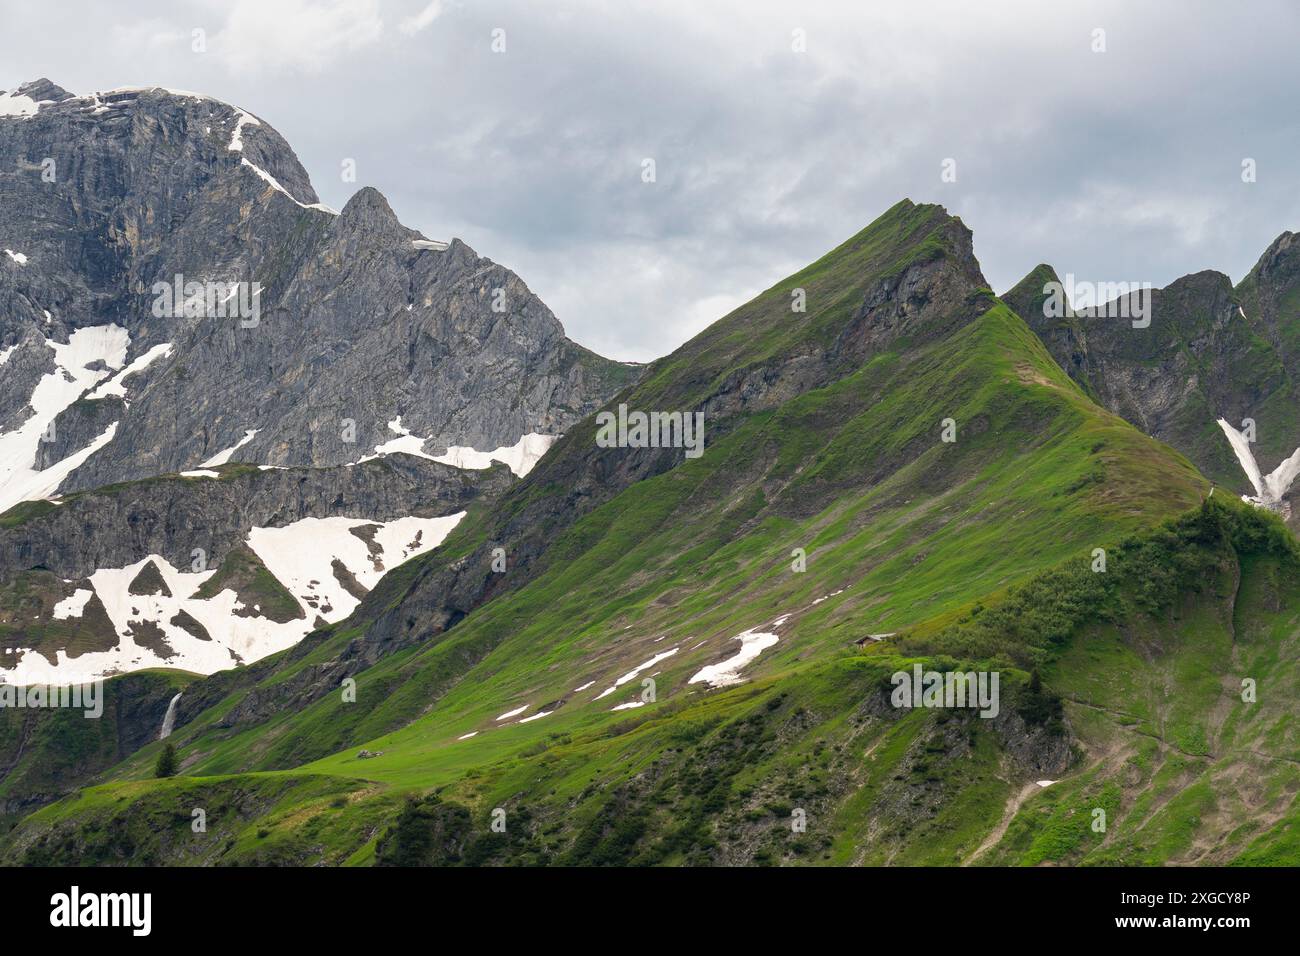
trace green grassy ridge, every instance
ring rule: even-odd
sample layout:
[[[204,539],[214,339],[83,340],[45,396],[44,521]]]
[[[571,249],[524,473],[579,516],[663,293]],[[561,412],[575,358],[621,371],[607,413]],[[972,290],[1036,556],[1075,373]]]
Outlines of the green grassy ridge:
[[[1294,797],[1300,789],[1300,736],[1291,714],[1300,684],[1300,567],[1293,538],[1279,536],[1279,521],[1257,513],[1242,515],[1248,525],[1219,540],[1188,538],[1200,557],[1188,563],[1176,597],[1151,613],[1132,613],[1115,620],[1105,607],[1077,632],[1043,674],[1046,683],[1064,695],[1066,712],[1084,751],[1080,769],[1025,803],[1011,822],[1004,838],[980,863],[1030,865],[1045,862],[1090,865],[1224,864],[1293,865],[1300,861],[1294,835],[1300,812]],[[1241,700],[1241,679],[1256,679],[1259,697],[1253,704]],[[1141,607],[1150,589],[1127,584],[1130,600]],[[1097,833],[1091,825],[1098,807],[1106,811],[1106,830]],[[1121,580],[1141,581],[1137,568]]]
[[[1057,389],[1023,381],[1005,352],[1008,329],[1024,328],[1007,310],[995,309],[955,342],[937,345],[893,374],[906,379],[922,406],[933,393],[959,394],[961,381],[985,381],[971,390],[972,416],[993,399],[1023,418],[1022,439],[1029,450],[1047,434],[1054,455],[1034,454],[1026,471],[998,467],[1003,441],[988,432],[948,447],[937,442],[937,421],[901,438],[904,449],[917,438],[967,460],[975,477],[947,507],[948,514],[921,513],[901,488],[933,463],[923,457],[849,499],[840,480],[821,495],[830,503],[811,519],[793,520],[785,511],[810,499],[809,489],[798,483],[761,506],[752,489],[773,474],[789,482],[780,451],[784,441],[806,444],[805,416],[857,389],[858,411],[810,457],[820,463],[841,449],[879,448],[882,461],[898,453],[896,428],[880,428],[875,394],[890,392],[895,376],[859,387],[891,363],[877,363],[849,381],[800,397],[778,412],[755,416],[705,456],[629,489],[554,541],[553,572],[481,609],[433,645],[387,658],[357,677],[366,707],[351,707],[335,695],[246,733],[257,757],[214,731],[198,744],[204,770],[221,771],[292,766],[302,758],[368,741],[367,728],[385,732],[421,716],[441,689],[457,682],[500,686],[497,699],[454,693],[438,707],[439,723],[459,725],[455,711],[472,707],[465,731],[509,708],[493,706],[529,691],[546,700],[566,697],[578,684],[582,658],[598,657],[612,635],[635,621],[634,633],[689,630],[724,640],[763,619],[803,605],[853,581],[855,594],[825,602],[809,618],[813,643],[839,648],[864,635],[965,605],[1007,581],[1155,518],[1148,513],[1177,499],[1147,497],[1150,480],[1126,469],[1114,482],[1138,495],[1116,503],[1092,485],[1065,492],[1093,467],[1086,458],[1098,440],[1145,442],[1147,455],[1174,475],[1186,466],[1112,417],[1097,414],[1039,349],[1035,359],[1062,383]],[[1041,499],[1050,503],[1039,528],[1025,520],[1019,548],[999,527]],[[809,547],[809,574],[790,574],[788,553],[794,544]],[[1042,418],[1065,414],[1085,425],[1044,432]],[[680,655],[666,674],[681,681],[700,665]],[[547,686],[531,687],[548,668],[571,669]],[[977,357],[959,364],[947,357],[978,345]],[[665,596],[697,591],[681,606],[664,605]],[[1186,467],[1185,503],[1196,500],[1192,471]],[[942,550],[914,564],[932,538]],[[609,595],[608,603],[590,606],[589,593]],[[832,469],[813,466],[815,484]],[[779,646],[773,653],[774,666],[787,652]],[[712,501],[729,503],[719,514]]]
[[[686,682],[692,673],[734,651],[733,635],[789,613],[780,641],[745,671],[755,691],[791,686],[812,700],[831,691],[805,674],[860,657],[852,642],[884,629],[921,632],[929,621],[959,621],[975,604],[1073,556],[1148,527],[1199,502],[1208,487],[1185,459],[1092,404],[1058,367],[1018,316],[996,302],[952,334],[899,347],[762,412],[738,416],[702,457],[637,483],[550,537],[541,570],[503,591],[438,638],[390,655],[358,674],[358,704],[347,704],[337,692],[250,729],[223,728],[221,719],[249,689],[232,678],[226,698],[174,733],[188,774],[215,775],[276,768],[373,782],[396,792],[458,787],[469,774],[498,778],[498,768],[518,766],[521,780],[561,741],[617,740],[645,723],[707,722],[750,699],[748,688],[716,693]],[[980,798],[964,804],[959,776],[935,770],[944,798],[927,805],[963,838],[939,851],[953,858],[984,834],[1004,791],[1001,748],[977,732],[968,752],[984,774]],[[402,569],[406,586],[434,565],[461,560],[490,538],[494,528],[525,514],[530,497],[566,495],[541,467],[509,493],[497,512],[463,523],[436,554]],[[364,612],[284,654],[285,666],[261,684],[264,690],[297,679],[362,635],[368,616],[399,607],[401,586],[363,603]],[[730,322],[699,347],[702,354],[761,361],[791,327],[787,289],[777,288],[760,316],[772,330]],[[880,251],[873,273],[851,257],[821,267],[851,271],[858,293],[896,263],[944,253],[924,239],[954,221],[904,208],[902,230],[917,241]],[[599,704],[573,696],[577,684],[595,679],[592,694],[660,649],[676,645],[682,649],[658,668],[659,701],[634,712],[609,713],[640,689],[636,681]],[[646,396],[699,394],[718,378],[675,352],[635,387]],[[886,748],[906,777],[939,732],[924,717]],[[526,725],[496,726],[495,716],[521,703],[537,709],[561,701],[554,715]],[[114,780],[148,776],[155,747],[112,770]],[[645,760],[656,759],[663,736],[638,737]],[[790,572],[791,548],[808,549],[808,572]],[[958,421],[957,443],[939,442],[940,420]],[[587,422],[556,448],[577,454]],[[841,323],[855,304],[834,300]],[[359,761],[355,751],[362,746],[384,755]],[[859,862],[843,845],[831,859]],[[911,810],[895,807],[893,821],[912,820]],[[618,745],[604,745],[614,763],[624,759]],[[939,861],[918,843],[915,860]],[[594,772],[614,771],[595,759]],[[781,746],[764,760],[781,761]],[[676,861],[669,849],[656,862]]]
[[[808,336],[808,322],[828,329],[845,322],[865,289],[912,263],[944,254],[958,256],[969,248],[969,235],[938,206],[917,207],[905,200],[796,278],[810,287],[811,312],[801,322],[792,322],[788,294],[780,288],[757,298],[752,309],[736,311],[684,348],[714,355],[713,365],[735,362],[753,364],[759,356],[753,351],[760,327],[774,334],[791,350],[801,349]],[[542,498],[560,498],[567,493],[561,485],[529,477],[513,489],[494,511],[473,510],[433,555],[425,556],[405,566],[402,575],[386,581],[360,607],[352,622],[345,622],[309,643],[313,650],[310,656],[294,652],[284,655],[271,682],[286,683],[300,674],[315,661],[329,658],[356,636],[361,622],[392,610],[404,595],[401,585],[412,587],[429,568],[455,563],[486,542],[488,537],[526,512],[530,502]],[[646,380],[684,382],[693,387],[698,385],[698,361],[680,361],[671,357],[654,364],[638,386],[629,392],[633,401],[651,408],[667,399],[658,385],[646,385]],[[582,434],[590,446],[592,423],[590,419],[568,434],[549,458],[580,441]],[[745,354],[729,352],[720,360],[708,337],[720,330],[730,330],[725,337]],[[563,553],[552,549],[552,557]]]
[[[693,408],[721,390],[726,380],[782,357],[829,348],[841,334],[868,290],[898,277],[907,268],[946,257],[960,262],[969,250],[969,233],[941,207],[902,200],[858,233],[804,269],[782,280],[713,324],[671,354],[651,364],[634,389],[610,402],[625,401],[639,408]],[[804,289],[809,309],[806,313],[791,312],[793,290]],[[983,282],[976,275],[968,277],[973,286]]]
[[[1127,537],[1104,549],[1105,571],[1099,571],[1095,554],[1080,556],[1000,595],[996,607],[986,610],[981,602],[956,621],[934,620],[895,641],[898,647],[913,653],[958,652],[968,655],[1015,660],[1023,666],[1045,664],[1082,624],[1101,620],[1114,624],[1167,607],[1179,592],[1196,589],[1204,578],[1216,572],[1225,546],[1245,555],[1263,554],[1291,561],[1300,560],[1300,547],[1278,517],[1224,496],[1208,498],[1198,509],[1167,521],[1152,531]]]

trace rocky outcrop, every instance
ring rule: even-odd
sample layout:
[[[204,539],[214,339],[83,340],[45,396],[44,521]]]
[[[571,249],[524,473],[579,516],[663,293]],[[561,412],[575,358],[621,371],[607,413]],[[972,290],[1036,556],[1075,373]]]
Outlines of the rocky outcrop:
[[[206,97],[157,89],[122,90],[77,97],[41,80],[11,93],[30,103],[25,115],[0,116],[0,244],[24,261],[0,254],[0,349],[26,340],[27,358],[12,355],[0,385],[0,418],[20,415],[42,370],[51,371],[44,339],[63,343],[74,328],[115,323],[130,332],[129,363],[168,343],[173,347],[123,382],[123,408],[72,406],[57,417],[55,430],[83,440],[91,425],[121,412],[114,439],[65,479],[63,492],[193,468],[256,431],[237,459],[262,464],[327,466],[355,462],[392,437],[396,418],[435,455],[451,444],[491,451],[529,433],[560,434],[635,376],[637,368],[605,360],[568,340],[556,318],[517,276],[456,240],[439,244],[402,225],[378,191],[361,188],[339,214],[322,206],[288,144],[262,119]],[[202,283],[190,310],[185,283]],[[181,276],[180,303],[164,301]],[[68,450],[55,448],[41,453],[47,463]]]
[[[503,464],[481,471],[464,470],[400,453],[352,467],[283,469],[235,465],[218,468],[219,478],[168,476],[75,494],[56,505],[43,505],[7,527],[0,525],[0,583],[10,580],[16,572],[43,567],[65,578],[84,578],[99,568],[121,568],[150,555],[159,555],[178,567],[189,567],[194,549],[202,549],[215,566],[228,551],[241,545],[251,527],[281,527],[301,519],[340,516],[386,520],[407,516],[431,517],[463,511],[470,503],[499,496],[513,479]]]
[[[1300,314],[1286,311],[1283,304],[1300,270],[1291,268],[1292,248],[1285,236],[1278,240],[1243,284],[1234,289],[1227,276],[1212,270],[1189,275],[1151,293],[1150,325],[1142,328],[1108,302],[1097,315],[1051,314],[1043,286],[1060,280],[1050,266],[1040,265],[1002,297],[1030,325],[1062,368],[1095,400],[1150,435],[1178,449],[1212,480],[1244,495],[1254,491],[1216,420],[1223,418],[1238,428],[1246,418],[1255,421],[1255,455],[1267,473],[1300,447],[1300,386],[1288,348],[1300,340]]]

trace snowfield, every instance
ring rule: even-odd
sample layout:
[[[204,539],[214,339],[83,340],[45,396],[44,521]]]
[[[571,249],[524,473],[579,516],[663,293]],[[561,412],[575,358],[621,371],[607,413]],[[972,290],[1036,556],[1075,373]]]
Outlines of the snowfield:
[[[388,522],[342,517],[304,519],[283,528],[253,528],[248,535],[249,545],[276,578],[295,596],[308,612],[309,620],[318,613],[329,622],[344,619],[360,603],[336,576],[333,563],[338,560],[368,592],[388,570],[439,545],[465,515],[465,511],[447,517],[433,518],[407,517]],[[353,530],[369,528],[376,529],[368,541]]]
[[[22,501],[51,496],[67,475],[113,438],[116,422],[82,450],[42,471],[34,470],[39,443],[59,414],[92,387],[122,368],[129,344],[129,333],[122,327],[111,324],[78,329],[71,334],[66,344],[47,339],[45,344],[53,353],[54,371],[44,375],[36,385],[28,403],[34,413],[15,430],[0,433],[0,513]],[[108,368],[93,370],[86,366],[101,362]]]
[[[79,588],[54,607],[53,618],[65,621],[82,617],[93,594],[99,598],[119,640],[111,650],[90,652],[71,658],[61,649],[54,664],[38,653],[24,653],[16,665],[0,664],[0,675],[6,682],[23,684],[80,682],[146,668],[171,667],[207,674],[255,661],[296,644],[315,627],[318,616],[331,624],[346,617],[360,602],[335,575],[335,562],[367,591],[388,571],[410,558],[436,547],[464,516],[463,512],[440,518],[406,517],[388,523],[354,518],[306,519],[282,528],[253,528],[248,537],[249,546],[302,607],[305,616],[280,623],[262,616],[259,607],[246,608],[233,590],[224,589],[208,599],[193,596],[219,569],[191,572],[178,570],[160,555],[151,555],[121,569],[98,569],[89,579],[92,589]],[[151,560],[158,569],[170,594],[130,594],[129,586]],[[182,613],[197,622],[211,638],[206,641],[179,624]],[[350,533],[362,528],[366,539]]]

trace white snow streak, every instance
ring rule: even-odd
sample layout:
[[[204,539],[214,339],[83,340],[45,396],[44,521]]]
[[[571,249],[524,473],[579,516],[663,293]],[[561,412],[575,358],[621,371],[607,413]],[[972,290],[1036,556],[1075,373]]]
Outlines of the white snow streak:
[[[261,125],[258,119],[245,111],[237,109],[238,117],[228,147],[229,151],[242,151],[243,147],[242,134],[244,125]]]
[[[227,464],[230,460],[235,451],[247,444],[258,433],[259,429],[252,429],[245,432],[245,436],[234,445],[218,453],[200,464],[199,468],[209,468]]]
[[[333,215],[338,215],[338,211],[322,203],[303,203],[295,197],[284,187],[280,184],[276,178],[251,162],[246,158],[241,157],[241,166],[245,166],[250,169],[271,187],[284,195],[296,204],[303,208],[315,209],[329,213]]]
[[[1300,447],[1268,475],[1263,477],[1248,440],[1243,434],[1221,417],[1217,421],[1227,437],[1243,470],[1256,491],[1256,497],[1243,496],[1246,500],[1272,510],[1279,510],[1284,497],[1300,473]]]
[[[28,403],[34,413],[14,431],[0,433],[0,513],[21,501],[49,497],[69,473],[111,440],[117,427],[115,423],[81,451],[40,472],[34,469],[39,444],[51,423],[87,390],[111,374],[108,370],[90,370],[87,365],[101,361],[110,369],[121,369],[129,342],[128,332],[116,324],[76,329],[65,344],[50,340],[45,343],[54,353],[55,371],[44,375],[36,385]]]
[[[658,654],[617,679],[613,685],[600,693],[594,700],[599,700],[615,692],[618,687],[630,681],[643,671],[648,669],[663,660],[676,654],[678,650],[676,646],[669,650]]]
[[[688,683],[704,682],[713,687],[731,686],[742,682],[739,671],[759,656],[763,650],[778,643],[779,637],[773,633],[760,632],[756,630],[748,630],[732,639],[741,641],[741,649],[736,655],[721,662],[704,667],[689,679]]]
[[[122,397],[125,401],[126,394],[125,378],[144,370],[157,360],[169,354],[172,350],[172,343],[164,343],[152,348],[134,360],[119,372],[97,386],[86,395],[87,399],[96,399],[112,396]]]

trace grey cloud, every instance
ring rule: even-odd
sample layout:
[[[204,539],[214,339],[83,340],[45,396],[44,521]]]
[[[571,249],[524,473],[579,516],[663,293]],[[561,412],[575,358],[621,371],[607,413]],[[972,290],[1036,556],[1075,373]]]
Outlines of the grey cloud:
[[[633,3],[440,3],[433,14],[428,0],[260,3],[142,2],[124,10],[72,2],[57,29],[30,4],[1,2],[0,88],[43,74],[75,91],[151,83],[206,92],[251,110],[275,125],[298,150],[324,201],[339,208],[360,184],[380,187],[404,221],[434,238],[455,235],[519,272],[579,341],[614,357],[645,360],[667,352],[711,320],[842,241],[900,198],[942,202],[975,230],[977,253],[994,289],[1005,289],[1040,260],[1085,277],[1166,281],[1209,266],[1239,278],[1280,231],[1300,227],[1293,92],[1300,69],[1291,49],[1298,15],[1284,2],[1258,2],[1245,12],[1209,2],[929,4]],[[217,40],[203,56],[190,52],[190,31],[200,25]],[[1240,182],[1242,158],[1258,160],[1258,183]],[[342,159],[357,160],[358,184],[340,181]],[[957,159],[958,182],[940,182],[940,162]],[[658,182],[641,183],[640,162],[655,158]],[[507,53],[491,52],[491,30],[506,29]],[[795,27],[807,30],[807,54],[789,48]],[[1107,52],[1091,53],[1092,29],[1106,30]]]

